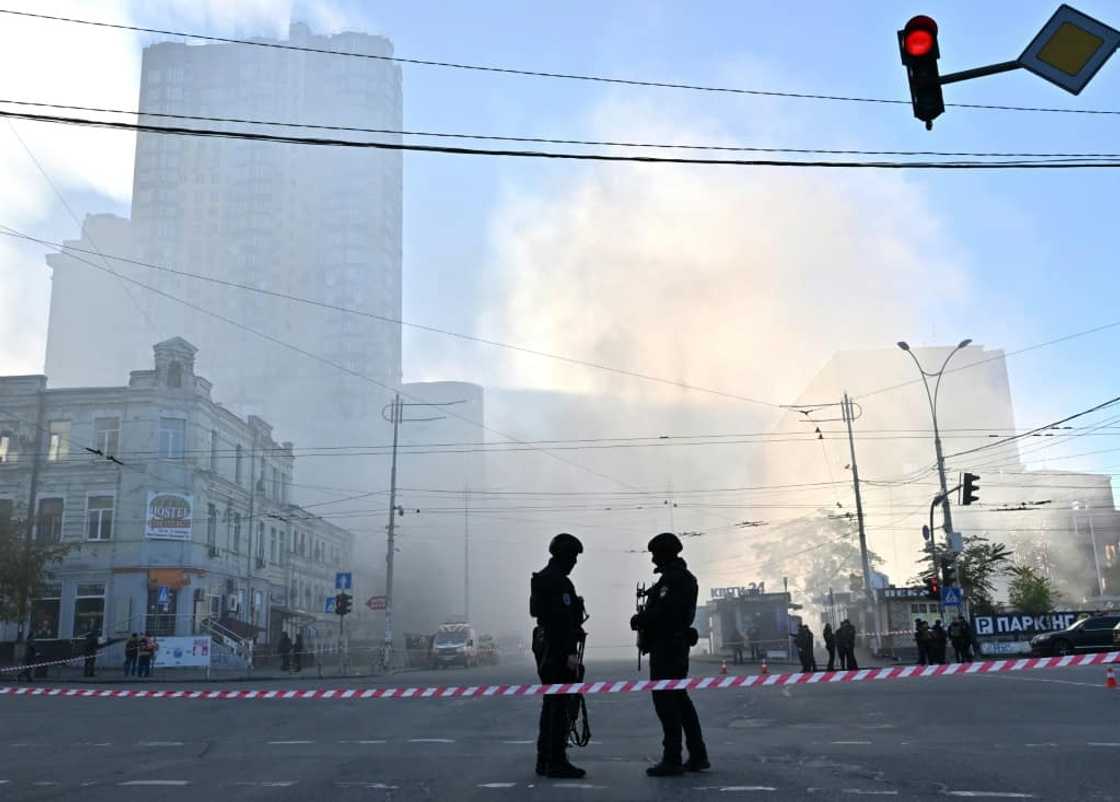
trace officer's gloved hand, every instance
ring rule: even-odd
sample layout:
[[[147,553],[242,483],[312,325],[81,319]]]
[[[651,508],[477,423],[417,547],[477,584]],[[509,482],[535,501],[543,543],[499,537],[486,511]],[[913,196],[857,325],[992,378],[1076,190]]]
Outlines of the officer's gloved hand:
[[[639,627],[639,616],[636,614],[630,617],[630,629],[636,631]]]

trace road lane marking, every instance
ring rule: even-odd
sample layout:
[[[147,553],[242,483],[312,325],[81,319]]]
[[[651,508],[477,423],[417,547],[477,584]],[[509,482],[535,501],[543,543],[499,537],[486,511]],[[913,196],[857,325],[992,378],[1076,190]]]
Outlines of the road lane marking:
[[[277,741],[269,741],[267,745],[302,745],[313,744],[314,740],[281,740]]]
[[[241,781],[233,783],[235,786],[250,787],[289,787],[295,785],[298,781],[293,780],[291,781]]]
[[[506,744],[517,745],[521,745],[532,744],[536,742],[533,740],[505,740],[500,743]]]
[[[137,746],[144,747],[173,747],[186,745],[181,741],[142,741],[137,743]]]
[[[1015,792],[987,791],[950,790],[944,792],[946,795],[959,797],[978,798],[999,798],[1026,799],[1035,798],[1034,794]]]
[[[182,787],[187,786],[191,783],[187,780],[134,780],[117,783],[119,787],[142,786],[175,787]]]
[[[363,745],[382,744],[388,743],[383,739],[369,739],[367,740],[339,740],[338,743],[347,744],[359,744]]]
[[[516,787],[516,783],[498,782],[486,783],[477,785],[479,788],[492,789],[506,789]]]
[[[548,787],[562,788],[585,789],[604,789],[608,786],[602,785],[597,785],[586,783],[553,783]]]
[[[1105,686],[1100,683],[1094,683],[1065,680],[1036,678],[1007,675],[1005,674],[986,674],[983,676],[988,676],[1008,680],[1070,685],[1097,688],[1104,688]]]
[[[891,796],[899,795],[897,790],[888,790],[860,789],[850,788],[848,789],[842,789],[841,793],[853,795]]]
[[[435,743],[448,744],[456,742],[452,739],[440,738],[413,738],[408,741],[410,743]]]
[[[1120,747],[1120,742],[1088,742],[1087,746],[1096,747]]]
[[[763,786],[703,786],[694,788],[694,790],[713,790],[721,792],[756,792],[760,791],[767,792],[772,792],[777,791],[777,787]]]
[[[872,741],[862,740],[835,740],[830,742],[831,744],[838,745],[871,745]]]

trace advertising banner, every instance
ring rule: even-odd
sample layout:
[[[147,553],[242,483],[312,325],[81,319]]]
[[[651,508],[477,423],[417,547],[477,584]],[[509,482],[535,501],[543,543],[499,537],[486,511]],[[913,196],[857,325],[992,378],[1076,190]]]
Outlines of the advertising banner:
[[[160,637],[156,638],[158,646],[154,659],[154,666],[158,668],[195,667],[207,668],[210,664],[211,650],[211,638],[207,636],[189,636],[187,637]]]
[[[192,496],[169,492],[149,492],[145,520],[145,537],[151,539],[190,540],[192,523]]]

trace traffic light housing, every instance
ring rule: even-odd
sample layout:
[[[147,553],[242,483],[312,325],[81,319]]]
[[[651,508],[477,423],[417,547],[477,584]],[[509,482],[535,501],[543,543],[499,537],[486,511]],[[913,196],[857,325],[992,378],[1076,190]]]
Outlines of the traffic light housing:
[[[979,482],[980,476],[975,474],[966,472],[963,476],[962,485],[962,505],[969,505],[978,500]]]
[[[945,109],[937,62],[939,58],[938,29],[936,22],[928,16],[920,15],[910,19],[902,30],[897,31],[902,64],[906,67],[914,116],[925,123],[927,130],[932,129],[932,123]]]
[[[942,570],[942,574],[941,578],[942,582],[942,586],[948,587],[955,586],[957,582],[957,568],[955,563],[943,563]]]
[[[941,583],[939,578],[936,574],[926,578],[925,582],[928,598],[936,600],[940,600],[940,595]]]
[[[344,616],[350,613],[352,609],[352,598],[349,594],[343,593],[338,593],[335,598],[335,611],[337,615]]]

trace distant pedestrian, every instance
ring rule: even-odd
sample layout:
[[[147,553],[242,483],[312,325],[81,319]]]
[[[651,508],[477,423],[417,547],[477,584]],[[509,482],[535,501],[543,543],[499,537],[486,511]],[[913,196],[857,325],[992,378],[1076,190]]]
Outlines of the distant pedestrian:
[[[943,627],[940,618],[934,624],[930,632],[931,636],[932,654],[933,662],[937,664],[944,664],[946,659],[947,644],[948,636],[946,631]]]
[[[29,633],[25,643],[24,658],[24,668],[18,675],[17,680],[26,678],[27,683],[33,682],[33,668],[38,658],[37,644],[33,633]]]
[[[828,662],[826,670],[831,672],[835,670],[836,646],[836,637],[833,631],[831,623],[826,623],[823,630],[823,637],[826,649],[828,653]]]
[[[857,670],[858,666],[855,655],[856,629],[849,619],[845,619],[842,623],[838,635],[838,641],[843,651],[842,667],[848,670]]]
[[[137,666],[140,643],[140,639],[137,633],[133,632],[127,640],[125,644],[125,651],[124,674],[126,677],[135,676],[137,672]]]
[[[140,677],[150,677],[155,654],[158,648],[158,644],[155,639],[146,631],[144,635],[140,640],[138,646],[138,664],[137,675]]]
[[[917,661],[919,665],[928,665],[930,661],[930,654],[929,650],[930,642],[930,637],[928,625],[922,618],[915,621],[915,630],[914,639],[916,644],[918,656]]]
[[[761,629],[756,619],[748,628],[748,639],[752,662],[762,660],[763,652],[761,638]]]
[[[810,629],[806,624],[800,625],[797,633],[794,637],[798,652],[802,668],[802,672],[808,672],[815,671],[815,660],[813,652],[813,635]]]
[[[305,649],[302,633],[298,634],[294,643],[293,662],[294,671],[298,673],[302,670],[302,662]]]
[[[730,644],[732,648],[733,664],[742,664],[744,661],[744,637],[737,627],[732,631],[732,639]]]
[[[281,637],[277,648],[282,660],[282,670],[287,673],[291,668],[291,654],[293,647],[292,642],[287,632],[284,632]]]
[[[91,627],[88,632],[84,640],[83,651],[85,655],[83,677],[95,677],[95,672],[96,654],[97,654],[99,642],[97,630]]]

